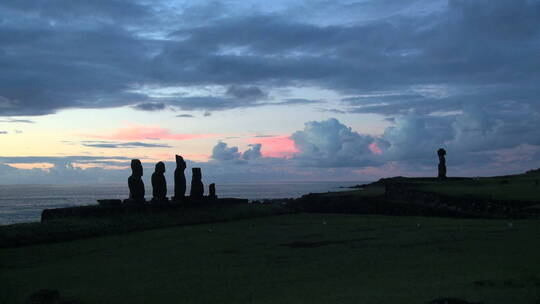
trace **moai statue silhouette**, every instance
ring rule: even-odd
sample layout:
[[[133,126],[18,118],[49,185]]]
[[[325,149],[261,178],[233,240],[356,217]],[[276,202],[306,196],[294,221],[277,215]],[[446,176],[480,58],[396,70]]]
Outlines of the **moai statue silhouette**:
[[[217,199],[215,184],[216,183],[211,183],[209,186],[209,199],[215,199],[213,200]]]
[[[143,172],[143,168],[140,159],[132,159],[131,162],[132,175],[128,179],[128,185],[130,193],[128,202],[145,202],[144,195],[145,197],[145,191],[144,184],[142,180]]]
[[[202,198],[204,193],[204,187],[202,181],[202,177],[201,168],[192,168],[192,178],[190,196],[191,198],[198,199]]]
[[[446,152],[443,148],[440,148],[437,152],[439,158],[438,171],[438,178],[441,179],[446,179],[446,170],[447,172],[446,166],[446,162],[445,158]]]
[[[165,164],[160,161],[155,166],[155,171],[152,175],[151,179],[153,190],[153,196],[152,201],[159,202],[163,202],[168,200],[166,194],[167,196],[167,190],[166,179],[164,175],[165,171]]]
[[[185,198],[186,186],[186,180],[184,172],[186,168],[186,163],[181,155],[176,155],[176,168],[174,174],[174,184],[175,182],[174,189],[174,200],[182,200]]]

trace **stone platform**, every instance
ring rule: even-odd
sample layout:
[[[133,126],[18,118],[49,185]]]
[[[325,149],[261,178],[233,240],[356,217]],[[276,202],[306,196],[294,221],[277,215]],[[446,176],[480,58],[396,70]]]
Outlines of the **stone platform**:
[[[185,208],[197,208],[212,205],[223,205],[248,204],[248,199],[228,198],[211,199],[206,197],[194,200],[187,198],[185,200],[179,201],[135,203],[126,203],[119,200],[99,200],[100,204],[96,205],[82,206],[62,208],[48,209],[43,210],[41,216],[41,222],[45,222],[50,220],[74,217],[79,218],[95,217],[118,216],[131,214],[146,213],[159,213],[173,211]]]

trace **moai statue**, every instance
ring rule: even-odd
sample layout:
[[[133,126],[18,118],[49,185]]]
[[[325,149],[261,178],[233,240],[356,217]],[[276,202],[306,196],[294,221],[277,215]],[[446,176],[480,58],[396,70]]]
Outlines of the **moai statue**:
[[[157,202],[164,202],[168,200],[166,196],[167,194],[167,189],[166,180],[164,175],[165,171],[165,164],[160,161],[155,166],[155,171],[152,175],[151,179],[153,190],[153,196],[152,201]]]
[[[202,198],[204,193],[204,187],[202,181],[202,179],[201,168],[192,168],[192,178],[190,196],[191,198],[198,199]]]
[[[128,202],[145,202],[144,195],[145,197],[145,191],[144,184],[142,180],[143,172],[143,168],[140,159],[132,159],[131,162],[132,175],[128,179],[128,185],[130,193]]]
[[[441,179],[446,179],[446,170],[447,172],[446,166],[446,162],[445,158],[446,152],[443,148],[440,148],[437,152],[439,158],[438,171],[438,178]]]
[[[174,200],[183,200],[185,196],[186,188],[186,179],[184,173],[185,168],[186,170],[186,164],[182,156],[178,155],[176,155],[176,164],[177,166],[174,173],[174,181],[175,185],[174,192]]]
[[[217,199],[216,191],[215,187],[215,183],[213,183],[209,185],[209,199],[213,199],[213,200]]]

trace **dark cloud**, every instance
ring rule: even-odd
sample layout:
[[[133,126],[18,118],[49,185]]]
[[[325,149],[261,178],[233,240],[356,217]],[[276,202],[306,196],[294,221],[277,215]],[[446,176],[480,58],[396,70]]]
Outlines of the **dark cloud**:
[[[239,13],[232,14],[225,6],[202,5],[188,8],[182,13],[190,16],[190,23],[172,22],[174,13],[157,4],[153,7],[138,2],[106,1],[87,3],[64,1],[38,1],[26,4],[15,1],[3,1],[0,5],[4,22],[0,28],[1,64],[3,68],[0,74],[0,115],[37,115],[50,113],[63,108],[96,108],[155,103],[169,103],[182,109],[220,110],[261,105],[255,101],[264,99],[268,91],[277,86],[317,86],[348,94],[372,94],[376,92],[396,92],[405,95],[395,102],[385,98],[354,108],[353,112],[389,114],[403,113],[411,109],[426,112],[460,108],[464,104],[478,100],[496,101],[513,100],[538,106],[540,72],[536,68],[540,29],[540,2],[521,0],[514,1],[498,0],[463,1],[451,0],[447,3],[437,0],[437,9],[424,9],[421,14],[409,14],[429,1],[367,1],[355,4],[330,3],[303,5],[304,11],[275,12],[271,15],[263,12]],[[145,84],[159,86],[221,85],[228,89],[224,96],[216,97],[162,99],[133,91],[134,87]],[[326,24],[324,19],[330,19],[337,12],[349,22]],[[447,94],[444,99],[434,99],[432,94]],[[498,88],[504,88],[505,94],[492,94]],[[365,19],[354,20],[355,13]],[[366,19],[368,10],[373,17]]]
[[[34,122],[35,121],[24,119],[0,119],[0,123],[26,123],[33,124]]]
[[[178,114],[180,115],[176,115],[176,117],[183,118],[193,118],[194,116],[190,114]]]
[[[57,0],[53,1],[43,0],[39,0],[28,2],[23,2],[15,0],[6,0],[2,2],[2,6],[10,12],[18,12],[23,13],[31,11],[38,13],[40,17],[50,20],[59,21],[72,20],[82,22],[87,20],[91,22],[101,21],[104,22],[114,22],[119,21],[124,22],[135,23],[139,22],[143,19],[149,18],[152,13],[151,8],[143,5],[134,1],[124,1],[120,0],[81,2],[76,2],[68,0]]]
[[[6,131],[0,131],[0,135],[7,134],[9,133]]]
[[[313,121],[305,123],[304,129],[293,133],[291,137],[299,151],[294,158],[298,161],[305,165],[317,167],[363,167],[376,165],[377,162],[369,146],[374,142],[374,138],[370,136],[357,133],[350,128],[342,124],[336,119],[333,118],[328,120],[319,122]]]
[[[382,137],[377,141],[377,145],[382,149],[385,160],[401,161],[426,160],[432,160],[433,153],[440,147],[446,147],[445,143],[453,139],[455,135],[452,125],[452,120],[444,117],[428,117],[411,114],[410,115],[397,117],[395,125],[387,128]]]
[[[211,158],[220,161],[226,161],[237,160],[240,158],[241,154],[242,153],[238,152],[238,147],[230,147],[225,143],[220,141],[213,147]]]
[[[262,157],[261,150],[262,145],[260,144],[253,144],[249,145],[249,147],[250,148],[242,153],[242,158],[246,160],[251,160],[256,159]]]
[[[252,100],[257,100],[266,98],[267,96],[260,88],[253,86],[244,86],[232,85],[227,89],[226,94],[227,95],[231,97],[243,100],[251,99]]]
[[[205,4],[187,7],[182,12],[166,9],[167,3],[158,3],[153,6],[137,1],[85,1],[0,1],[0,116],[43,115],[67,108],[102,108],[129,105],[142,110],[159,110],[168,107],[189,111],[216,111],[248,107],[314,104],[324,101],[305,99],[269,100],[273,89],[284,87],[315,87],[332,90],[345,97],[340,108],[328,110],[337,113],[368,113],[381,115],[396,123],[379,138],[346,132],[339,122],[313,124],[296,133],[301,149],[298,159],[317,166],[339,166],[345,164],[345,155],[352,157],[352,164],[370,164],[365,146],[371,140],[384,151],[388,161],[427,159],[434,148],[445,146],[466,155],[473,153],[484,155],[488,150],[511,149],[524,145],[538,145],[540,106],[540,75],[538,60],[540,45],[540,0],[365,1],[354,3],[329,2],[305,3],[294,9],[269,13],[256,10],[232,12],[226,5]],[[189,97],[185,95],[157,97],[138,89],[147,86],[156,88],[174,86],[218,86],[222,93],[209,96]],[[342,139],[353,138],[347,144],[329,141],[325,132]],[[2,122],[30,123],[26,120],[3,119]],[[333,151],[342,156],[332,159],[325,155]]]
[[[509,103],[496,103],[480,107],[476,105],[467,106],[460,113],[440,116],[436,115],[419,115],[412,113],[393,118],[394,125],[386,129],[383,136],[375,140],[383,152],[383,159],[387,161],[398,161],[402,164],[432,166],[435,150],[442,146],[448,151],[450,164],[457,166],[466,166],[478,168],[484,165],[497,163],[498,161],[493,152],[516,148],[522,145],[540,146],[540,141],[537,133],[540,127],[540,115],[525,104],[511,102]]]
[[[348,113],[348,111],[337,109],[321,109],[321,111],[326,112],[337,114],[344,114]]]
[[[216,111],[230,109],[239,108],[247,106],[247,103],[251,103],[255,104],[255,100],[247,101],[226,97],[221,97],[207,96],[205,97],[180,97],[168,100],[168,103],[173,106],[185,111],[202,110],[207,110]]]
[[[55,157],[51,156],[50,157],[44,156],[24,156],[12,157],[0,156],[0,163],[49,163],[61,166],[72,163],[97,163],[99,162],[104,164],[117,165],[120,163],[129,164],[130,158],[122,156],[110,156],[106,157],[102,156],[88,156],[59,156]]]
[[[4,53],[0,58],[0,63],[3,67],[0,77],[0,94],[4,101],[9,101],[8,106],[0,107],[0,115],[38,115],[51,113],[58,109],[67,108],[100,108],[136,103],[145,97],[141,95],[128,92],[130,85],[138,80],[147,57],[148,41],[135,37],[131,31],[126,30],[128,26],[128,19],[136,20],[151,12],[143,7],[136,9],[128,3],[100,1],[90,4],[67,1],[38,1],[23,5],[18,1],[1,1],[0,6],[0,16],[4,21],[0,29],[0,44]]]
[[[246,161],[251,161],[259,159],[262,157],[261,151],[262,145],[260,144],[252,144],[248,145],[248,149],[243,152],[239,152],[238,147],[229,147],[227,143],[220,141],[213,148],[211,158],[214,160],[222,162],[232,162],[238,164],[246,164]]]
[[[274,102],[268,101],[258,101],[258,99],[245,98],[245,99],[226,97],[204,96],[197,97],[181,97],[170,99],[167,101],[170,105],[185,111],[202,110],[206,110],[215,111],[231,109],[249,107],[276,106],[299,105],[307,105],[317,103],[321,101],[297,98],[293,99],[287,99],[283,101]]]
[[[138,110],[145,111],[160,111],[165,109],[166,107],[167,106],[163,103],[155,102],[153,102],[149,103],[144,103],[138,104],[132,107]]]
[[[286,99],[285,101],[270,103],[264,104],[267,105],[306,105],[319,103],[322,101],[316,100],[312,100],[300,98],[294,98],[290,99]]]
[[[172,147],[166,144],[157,144],[138,142],[126,142],[118,143],[120,142],[98,141],[83,141],[80,143],[84,146],[98,148],[136,148],[140,147],[149,148],[165,148]]]

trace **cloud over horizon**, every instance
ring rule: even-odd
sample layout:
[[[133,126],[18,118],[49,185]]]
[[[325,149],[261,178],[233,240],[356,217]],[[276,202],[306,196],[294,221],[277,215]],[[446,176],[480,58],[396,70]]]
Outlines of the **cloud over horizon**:
[[[397,116],[394,124],[386,129],[382,136],[373,136],[356,132],[336,119],[306,122],[303,129],[295,132],[289,137],[280,136],[262,137],[263,143],[250,144],[242,153],[239,148],[219,140],[213,148],[210,162],[196,162],[186,159],[190,167],[196,166],[204,168],[206,176],[223,181],[271,180],[278,177],[285,180],[320,179],[322,175],[332,179],[342,177],[362,179],[368,177],[373,179],[387,176],[389,172],[415,176],[435,174],[437,161],[436,150],[440,147],[447,149],[450,175],[476,175],[480,172],[488,174],[504,167],[515,174],[532,168],[531,164],[540,164],[540,146],[530,138],[531,144],[522,144],[517,140],[511,144],[502,145],[495,150],[489,148],[498,132],[505,132],[506,126],[500,127],[484,120],[473,108],[460,115],[427,118],[416,115]],[[75,182],[99,177],[101,181],[122,181],[129,173],[129,158],[117,156],[71,156],[67,157],[0,157],[0,182],[21,178],[25,180],[57,182],[63,181],[67,175]],[[81,144],[96,145],[102,148],[143,147],[157,147],[161,145],[135,142],[86,141]],[[265,143],[273,144],[272,139],[280,142],[287,138],[294,145],[295,151],[289,155],[289,145],[274,145],[274,155],[264,154]],[[154,160],[142,159],[146,170],[152,170]],[[174,167],[173,159],[164,160],[169,169]],[[470,145],[469,138],[474,138],[477,145]],[[472,162],[476,165],[475,171],[471,171]]]

